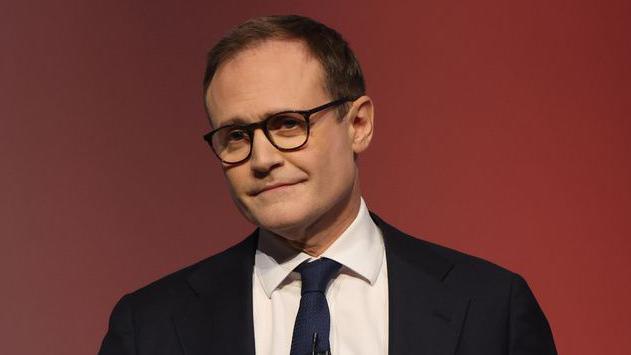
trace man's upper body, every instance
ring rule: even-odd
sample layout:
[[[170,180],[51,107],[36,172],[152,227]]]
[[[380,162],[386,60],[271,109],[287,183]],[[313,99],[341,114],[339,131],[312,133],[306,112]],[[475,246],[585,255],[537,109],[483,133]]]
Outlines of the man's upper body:
[[[356,158],[368,147],[372,139],[374,115],[372,99],[366,96],[363,77],[358,62],[349,47],[337,32],[310,19],[297,16],[255,18],[239,26],[210,51],[204,83],[205,104],[213,130],[205,138],[221,162],[232,198],[244,216],[260,228],[243,242],[219,254],[173,274],[122,298],[112,313],[110,327],[102,345],[100,355],[129,354],[288,354],[302,328],[297,315],[311,315],[312,323],[331,324],[325,346],[336,354],[556,354],[548,323],[523,279],[488,262],[407,236],[369,212],[362,200]],[[330,260],[342,266],[326,285],[316,313],[302,308],[305,297],[296,288],[303,287],[293,268],[315,259]],[[314,347],[322,343],[314,332]]]
[[[546,319],[526,283],[520,276],[483,260],[408,236],[371,214],[373,220],[383,234],[387,267],[388,304],[381,309],[387,316],[386,324],[358,323],[350,329],[338,330],[332,337],[332,354],[353,355],[364,354],[351,347],[363,338],[369,344],[379,344],[387,338],[387,353],[381,348],[367,353],[402,355],[541,355],[556,354],[551,332]],[[100,355],[136,355],[285,354],[289,352],[273,353],[261,347],[280,338],[291,337],[291,329],[278,329],[273,318],[267,325],[258,323],[253,296],[257,248],[264,233],[258,230],[244,241],[225,251],[166,277],[123,297],[113,311],[108,332],[101,348]],[[347,315],[332,309],[332,322]],[[370,314],[364,317],[379,318],[378,310],[366,309]],[[358,333],[346,339],[339,339],[349,331]],[[369,303],[374,299],[366,295],[363,299]],[[363,334],[364,328],[370,328],[370,334]],[[275,328],[270,340],[270,328]],[[327,296],[336,299],[330,292],[332,285]],[[385,327],[387,334],[379,332]]]

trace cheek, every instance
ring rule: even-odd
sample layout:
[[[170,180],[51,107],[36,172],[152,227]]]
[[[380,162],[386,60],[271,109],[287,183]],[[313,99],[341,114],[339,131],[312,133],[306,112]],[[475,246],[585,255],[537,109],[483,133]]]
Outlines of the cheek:
[[[325,144],[326,148],[324,151],[325,159],[333,165],[339,166],[343,166],[347,165],[353,161],[352,157],[353,155],[352,145],[345,133],[344,129],[338,129],[333,136],[329,137]]]
[[[327,185],[334,185],[347,184],[349,179],[351,179],[354,169],[354,164],[352,147],[340,132],[336,136],[332,136],[322,144],[322,148],[318,149],[318,154],[314,154],[315,158],[312,166],[316,167],[313,171],[319,176],[320,184]]]
[[[236,198],[244,193],[245,187],[244,181],[245,181],[244,175],[246,172],[240,170],[244,170],[239,168],[241,167],[232,167],[232,168],[224,170],[224,176],[230,191],[231,195]]]
[[[248,186],[247,183],[247,171],[243,171],[237,167],[234,167],[224,171],[224,176],[229,189],[230,196],[238,209],[243,215],[247,219],[256,225],[256,220],[251,210],[256,210],[252,203],[252,201],[248,200],[247,191]]]

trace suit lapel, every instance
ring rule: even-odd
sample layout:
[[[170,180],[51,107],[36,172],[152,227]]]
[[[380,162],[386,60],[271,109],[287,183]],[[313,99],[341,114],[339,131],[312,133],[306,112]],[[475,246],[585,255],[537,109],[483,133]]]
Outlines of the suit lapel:
[[[450,262],[430,250],[428,244],[406,235],[384,222],[374,214],[370,214],[383,232],[387,258],[389,303],[389,353],[395,355],[414,354],[437,355],[453,355],[456,351],[460,334],[469,303],[469,300],[456,294],[442,282],[453,266]]]
[[[255,355],[252,303],[252,273],[258,234],[256,230],[252,235],[237,245],[205,262],[187,279],[196,295],[189,302],[185,302],[182,308],[174,317],[175,326],[186,355],[233,354]]]

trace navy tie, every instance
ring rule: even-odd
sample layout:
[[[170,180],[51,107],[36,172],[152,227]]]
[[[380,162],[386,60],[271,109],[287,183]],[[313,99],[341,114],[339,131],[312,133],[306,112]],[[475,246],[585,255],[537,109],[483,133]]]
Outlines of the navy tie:
[[[326,288],[331,278],[339,269],[342,265],[328,258],[321,258],[315,261],[302,263],[295,270],[301,274],[302,282],[300,306],[295,321],[290,355],[311,355],[315,349],[315,353],[327,353],[330,349],[329,339],[330,325],[330,317],[328,305],[325,295]]]

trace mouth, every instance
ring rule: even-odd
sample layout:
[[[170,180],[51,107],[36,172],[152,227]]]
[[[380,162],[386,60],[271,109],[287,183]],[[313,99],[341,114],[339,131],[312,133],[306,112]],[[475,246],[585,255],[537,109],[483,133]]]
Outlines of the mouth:
[[[278,183],[269,185],[257,190],[253,193],[252,192],[252,196],[257,196],[265,192],[276,190],[281,190],[288,187],[296,185],[302,182],[303,181],[298,181],[300,182],[286,183]]]

